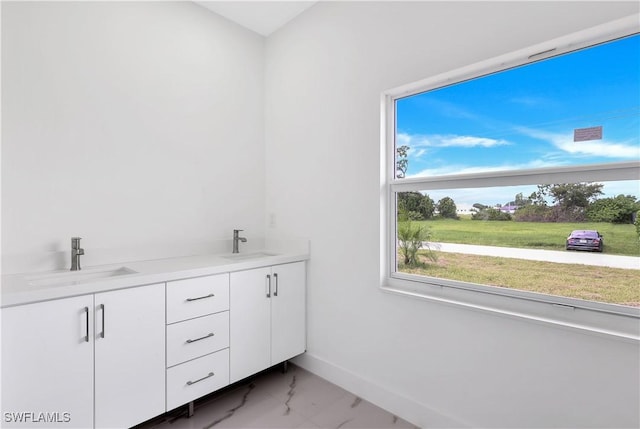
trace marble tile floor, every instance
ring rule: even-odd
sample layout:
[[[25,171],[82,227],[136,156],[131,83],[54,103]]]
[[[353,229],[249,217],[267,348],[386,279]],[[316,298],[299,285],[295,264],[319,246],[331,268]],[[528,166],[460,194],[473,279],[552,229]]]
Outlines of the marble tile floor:
[[[225,389],[202,398],[195,402],[195,413],[191,418],[187,418],[187,406],[181,408],[136,426],[135,429],[208,429],[213,428],[272,429],[304,428],[313,429],[324,428],[345,429],[350,428],[373,429],[404,428],[420,429],[408,422],[295,365],[289,364],[287,373],[283,373],[280,365]]]

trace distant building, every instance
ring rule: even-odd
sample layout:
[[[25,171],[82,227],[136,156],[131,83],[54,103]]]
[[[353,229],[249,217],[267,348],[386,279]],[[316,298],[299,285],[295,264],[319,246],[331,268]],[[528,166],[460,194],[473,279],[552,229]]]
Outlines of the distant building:
[[[460,215],[463,214],[472,214],[478,211],[476,210],[478,209],[474,208],[471,204],[463,203],[461,203],[457,205],[456,209],[456,213]]]

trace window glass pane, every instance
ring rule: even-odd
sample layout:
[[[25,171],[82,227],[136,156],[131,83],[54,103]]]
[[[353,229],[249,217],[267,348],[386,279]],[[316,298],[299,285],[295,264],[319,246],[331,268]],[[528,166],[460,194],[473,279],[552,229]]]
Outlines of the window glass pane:
[[[639,160],[640,153],[640,35],[634,35],[623,39],[404,98],[396,100],[396,131],[395,135],[397,178],[430,177],[443,175],[617,162]]]
[[[472,283],[629,306],[640,306],[640,249],[639,232],[633,223],[640,209],[640,180],[597,183],[580,183],[437,190],[397,193],[397,272]],[[598,231],[594,233],[580,232],[570,238],[572,231]]]

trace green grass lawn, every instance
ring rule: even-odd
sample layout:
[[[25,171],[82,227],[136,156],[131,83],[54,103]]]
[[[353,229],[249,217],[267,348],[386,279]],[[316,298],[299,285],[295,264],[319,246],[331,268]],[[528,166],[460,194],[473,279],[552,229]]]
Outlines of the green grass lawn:
[[[429,227],[432,235],[430,241],[481,245],[558,250],[564,250],[566,239],[570,232],[577,229],[597,230],[603,235],[605,244],[604,253],[608,254],[640,256],[640,243],[633,224],[624,225],[605,223],[547,223],[504,221],[475,221],[468,218],[458,220],[447,219],[443,220],[416,221],[412,224],[421,224]]]
[[[521,290],[553,295],[636,307],[640,306],[640,270],[631,270],[594,266],[565,264],[485,256],[438,252],[438,261],[434,262],[425,257],[425,251],[420,251],[420,264],[416,267],[406,267],[400,263],[398,270],[407,273]]]

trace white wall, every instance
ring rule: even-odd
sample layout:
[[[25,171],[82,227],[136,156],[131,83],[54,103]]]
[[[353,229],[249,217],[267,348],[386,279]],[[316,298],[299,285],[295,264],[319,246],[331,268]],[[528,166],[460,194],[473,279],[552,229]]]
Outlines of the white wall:
[[[297,362],[424,427],[455,426],[490,427],[637,427],[640,423],[639,396],[640,356],[637,342],[584,333],[555,326],[388,294],[379,290],[380,256],[380,92],[638,12],[638,3],[590,2],[322,2],[267,39],[266,86],[267,215],[279,220],[270,233],[310,237],[311,245],[308,284],[308,354]]]
[[[54,268],[44,263],[52,253],[67,256],[72,236],[83,236],[84,266],[104,262],[95,256],[109,249],[142,248],[231,239],[233,228],[244,228],[249,239],[264,236],[264,38],[189,2],[2,2],[2,251],[5,262],[42,258],[43,264],[29,269]],[[64,257],[57,259],[58,269],[69,265]]]
[[[638,427],[639,352],[637,343],[382,293],[379,287],[379,96],[384,90],[639,11],[636,3],[590,2],[423,2],[328,2],[318,4],[267,40],[265,95],[264,40],[188,2],[96,3],[2,3],[2,248],[3,256],[68,250],[69,236],[82,235],[89,262],[93,249],[227,238],[232,228],[240,227],[257,236],[264,234],[264,214],[275,222],[269,234],[310,237],[308,356],[299,362],[423,427],[452,426],[499,427]]]

